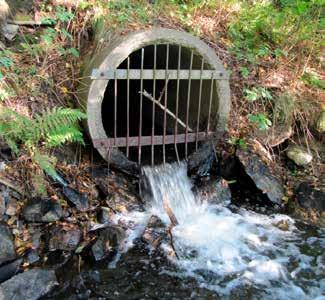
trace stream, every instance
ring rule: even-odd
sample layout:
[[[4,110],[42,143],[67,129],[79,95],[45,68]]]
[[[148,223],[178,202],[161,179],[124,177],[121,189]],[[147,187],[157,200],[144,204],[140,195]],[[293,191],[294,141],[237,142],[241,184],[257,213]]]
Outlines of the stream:
[[[192,184],[187,175],[187,169],[185,164],[178,165],[174,164],[163,167],[144,168],[148,202],[146,210],[116,215],[115,223],[128,225],[126,242],[122,250],[109,265],[91,266],[82,271],[78,280],[82,280],[84,290],[99,298],[112,299],[325,299],[325,259],[323,251],[325,244],[325,230],[307,226],[283,214],[261,214],[228,203],[212,204],[197,198],[192,191]],[[159,217],[166,226],[170,225],[169,217],[164,208],[165,200],[179,223],[171,229],[172,243],[170,238],[163,238],[159,247],[155,249],[143,241],[141,236],[147,225],[149,218],[153,215]]]

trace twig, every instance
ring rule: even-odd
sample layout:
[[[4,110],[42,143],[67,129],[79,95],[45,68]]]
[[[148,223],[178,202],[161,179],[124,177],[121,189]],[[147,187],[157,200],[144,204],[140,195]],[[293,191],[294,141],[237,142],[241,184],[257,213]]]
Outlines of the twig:
[[[182,127],[186,129],[187,127],[189,132],[193,132],[193,130],[184,123],[174,114],[167,108],[163,105],[150,94],[144,90],[143,92],[138,92],[153,102],[157,105],[163,110],[164,110],[166,109],[166,113],[170,116],[177,121],[177,123],[181,125]]]
[[[45,23],[41,21],[27,20],[24,21],[8,19],[7,22],[9,24],[11,24],[21,26],[32,26],[30,27],[39,26],[53,26],[56,24],[51,24]]]
[[[8,187],[22,195],[24,195],[24,192],[17,187],[15,186],[10,182],[7,179],[0,177],[0,183]]]

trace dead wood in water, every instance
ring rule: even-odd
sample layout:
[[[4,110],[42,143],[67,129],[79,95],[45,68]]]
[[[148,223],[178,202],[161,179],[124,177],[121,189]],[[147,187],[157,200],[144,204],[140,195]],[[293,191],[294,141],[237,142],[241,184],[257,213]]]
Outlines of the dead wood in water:
[[[165,198],[164,197],[163,204],[164,208],[171,222],[172,227],[177,226],[179,224],[176,217],[173,212],[168,203],[168,200]]]

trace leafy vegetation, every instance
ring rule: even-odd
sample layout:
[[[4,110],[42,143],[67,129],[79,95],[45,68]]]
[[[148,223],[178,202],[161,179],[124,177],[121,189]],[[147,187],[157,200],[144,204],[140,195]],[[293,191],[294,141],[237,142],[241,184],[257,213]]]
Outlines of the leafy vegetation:
[[[25,149],[33,161],[39,165],[43,171],[55,178],[56,172],[52,163],[53,159],[49,156],[41,152],[45,150],[63,145],[70,142],[84,143],[82,133],[77,123],[86,118],[85,114],[76,109],[57,107],[35,115],[32,119],[27,117],[7,108],[2,108],[0,114],[0,135],[7,143],[15,154],[19,154]]]

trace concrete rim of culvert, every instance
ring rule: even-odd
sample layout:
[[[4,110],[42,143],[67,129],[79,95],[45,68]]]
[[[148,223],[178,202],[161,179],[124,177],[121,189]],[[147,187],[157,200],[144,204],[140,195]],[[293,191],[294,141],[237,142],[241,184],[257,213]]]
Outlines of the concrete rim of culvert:
[[[158,43],[168,42],[172,44],[180,45],[186,48],[193,49],[197,54],[201,55],[208,64],[213,68],[222,72],[226,72],[221,62],[212,48],[198,38],[188,33],[164,28],[153,28],[153,29],[135,32],[121,38],[120,42],[116,44],[110,50],[98,68],[101,72],[111,68],[117,68],[131,53],[144,47]],[[87,104],[88,126],[90,136],[93,141],[98,139],[104,139],[108,138],[103,126],[101,109],[104,96],[108,82],[108,80],[92,80],[88,95]],[[217,112],[218,122],[217,126],[219,131],[226,130],[230,108],[230,92],[228,80],[219,80],[217,83],[217,90],[219,101],[218,114]],[[107,158],[107,152],[103,149],[98,149],[103,158]]]

